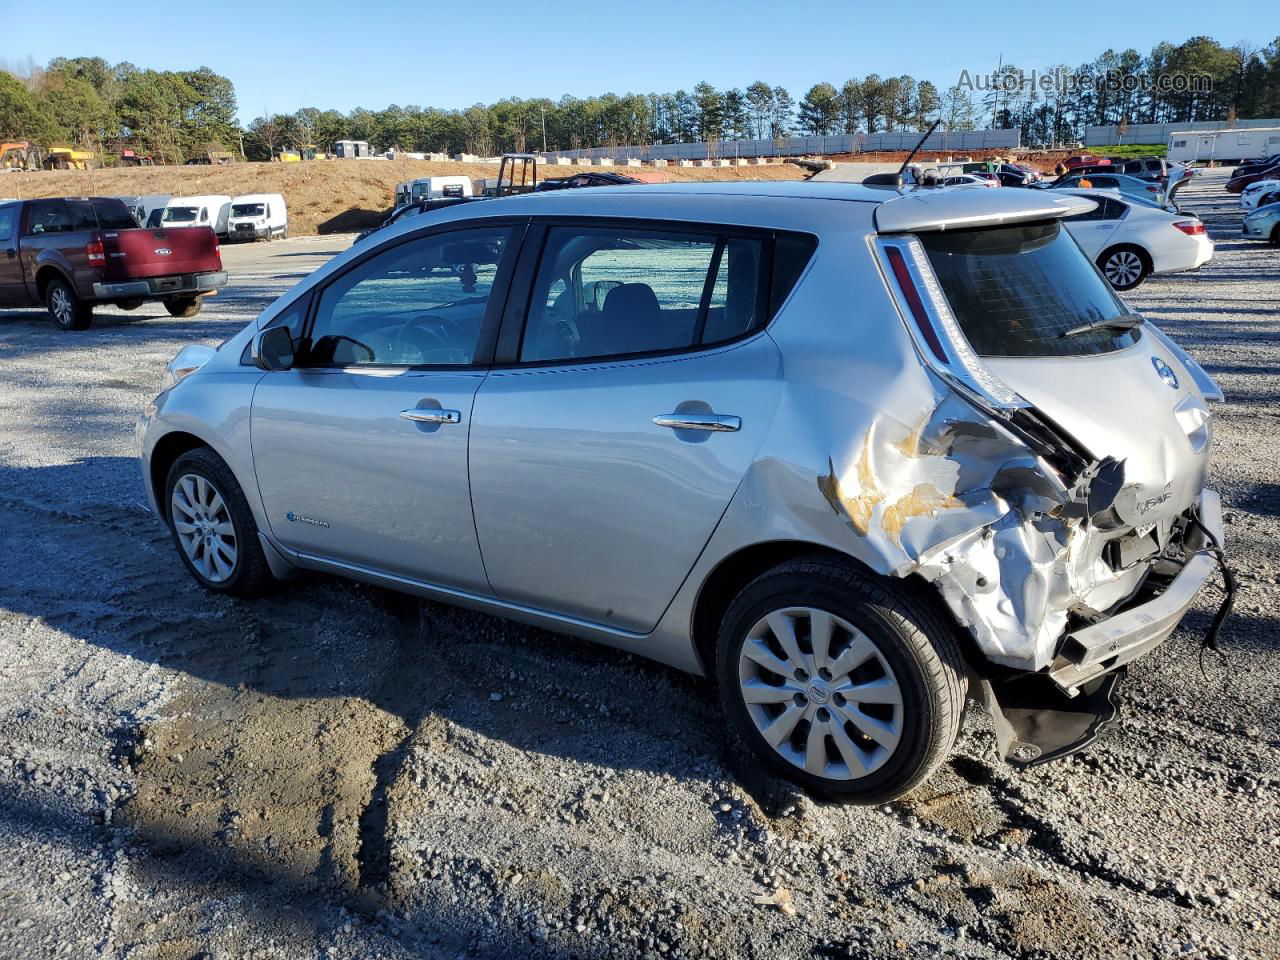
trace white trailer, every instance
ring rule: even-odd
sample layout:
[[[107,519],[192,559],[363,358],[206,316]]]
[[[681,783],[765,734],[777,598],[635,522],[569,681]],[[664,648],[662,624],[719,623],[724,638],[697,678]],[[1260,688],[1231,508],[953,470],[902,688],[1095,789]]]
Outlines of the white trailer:
[[[1211,162],[1227,164],[1264,158],[1280,152],[1280,127],[1252,127],[1202,131],[1181,131],[1171,134],[1167,156],[1168,161],[1186,164]]]

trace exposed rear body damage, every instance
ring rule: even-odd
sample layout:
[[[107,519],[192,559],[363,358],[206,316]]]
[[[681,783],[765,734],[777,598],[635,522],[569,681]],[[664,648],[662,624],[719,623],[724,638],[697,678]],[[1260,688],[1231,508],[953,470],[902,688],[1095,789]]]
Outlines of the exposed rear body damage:
[[[1017,764],[1044,762],[1084,746],[1112,716],[1123,667],[1167,638],[1214,570],[1222,526],[1217,494],[1205,486],[1217,387],[1185,353],[1121,301],[1059,220],[1094,210],[1092,199],[1027,191],[882,190],[851,185],[769,183],[562,191],[452,207],[391,225],[310,277],[210,357],[175,360],[171,383],[139,424],[145,478],[158,512],[183,508],[184,483],[222,485],[245,499],[236,544],[276,572],[281,565],[328,571],[561,630],[716,677],[728,719],[766,763],[805,786],[870,803],[899,795],[927,777],[952,746],[966,694],[991,709],[1003,754]],[[381,293],[338,310],[364,274],[399,290],[404,252],[455,242],[452,231],[503,230],[502,247],[457,245],[492,271],[487,302],[461,272],[422,273],[481,334],[450,368],[374,362],[429,316],[383,315]],[[317,328],[362,349],[337,366],[309,346]],[[407,501],[445,511],[410,534],[396,511]],[[172,525],[180,544],[225,527],[220,515]],[[191,441],[216,451],[228,473],[185,453]],[[350,438],[315,453],[316,435]],[[378,485],[401,484],[395,496],[371,496]],[[470,328],[453,322],[435,340]]]

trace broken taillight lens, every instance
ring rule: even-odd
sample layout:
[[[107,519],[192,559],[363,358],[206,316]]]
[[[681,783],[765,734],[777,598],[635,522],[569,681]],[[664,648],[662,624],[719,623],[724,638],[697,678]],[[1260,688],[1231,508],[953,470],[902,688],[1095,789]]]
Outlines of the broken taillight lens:
[[[1197,221],[1180,221],[1174,223],[1173,226],[1185,234],[1194,236],[1207,234],[1203,222]]]
[[[104,246],[100,238],[95,237],[86,244],[85,251],[89,265],[100,266],[105,264],[105,251]]]

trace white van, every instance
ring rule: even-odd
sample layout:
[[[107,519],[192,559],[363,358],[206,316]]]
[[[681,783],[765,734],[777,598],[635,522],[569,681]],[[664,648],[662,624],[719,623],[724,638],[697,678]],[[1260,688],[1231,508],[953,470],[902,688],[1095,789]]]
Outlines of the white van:
[[[425,199],[435,199],[449,197],[473,197],[473,187],[471,179],[465,176],[434,176],[400,183],[397,186],[394,206],[398,207],[404,204]]]
[[[218,236],[226,236],[228,219],[231,205],[231,197],[224,195],[206,195],[204,196],[171,197],[165,207],[160,219],[160,226],[164,228],[180,228],[202,226],[211,227]]]
[[[285,201],[281,193],[244,195],[233,198],[228,223],[228,234],[230,238],[251,240],[262,238],[270,240],[275,237],[288,238],[288,221]]]

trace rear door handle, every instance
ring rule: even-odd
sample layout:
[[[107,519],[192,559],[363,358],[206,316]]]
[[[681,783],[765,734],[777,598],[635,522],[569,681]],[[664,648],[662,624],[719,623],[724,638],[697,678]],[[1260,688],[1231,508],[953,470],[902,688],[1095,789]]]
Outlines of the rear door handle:
[[[400,412],[399,416],[404,419],[418,423],[439,424],[456,424],[461,422],[461,411],[449,409],[411,408]]]
[[[741,418],[733,415],[703,414],[673,413],[654,417],[652,422],[660,427],[718,432],[735,432],[741,430]]]

